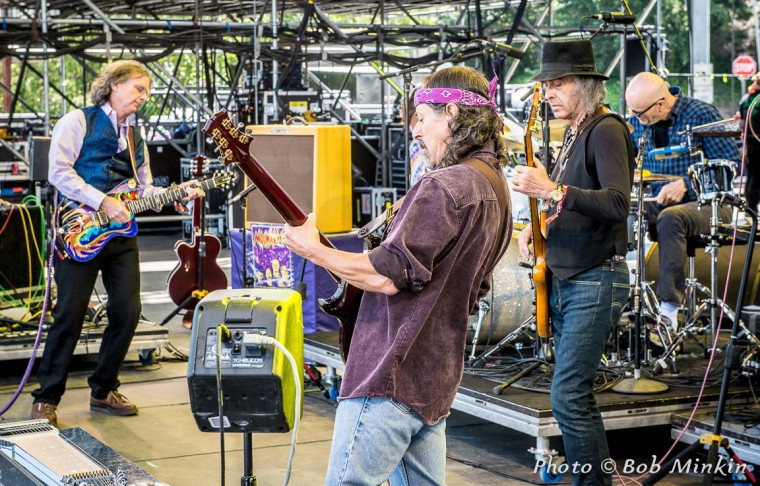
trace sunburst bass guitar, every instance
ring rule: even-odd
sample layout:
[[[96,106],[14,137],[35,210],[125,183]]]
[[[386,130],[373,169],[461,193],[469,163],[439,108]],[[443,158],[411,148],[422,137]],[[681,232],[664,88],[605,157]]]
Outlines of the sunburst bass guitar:
[[[534,262],[532,273],[532,278],[534,283],[536,300],[535,308],[537,332],[540,338],[545,342],[551,337],[551,331],[549,315],[548,269],[545,260],[546,253],[545,226],[544,219],[546,214],[539,210],[537,198],[530,198],[531,226],[532,230]],[[541,93],[540,83],[534,83],[533,92],[527,125],[525,131],[525,153],[527,166],[535,167],[533,150],[532,133],[536,125]]]

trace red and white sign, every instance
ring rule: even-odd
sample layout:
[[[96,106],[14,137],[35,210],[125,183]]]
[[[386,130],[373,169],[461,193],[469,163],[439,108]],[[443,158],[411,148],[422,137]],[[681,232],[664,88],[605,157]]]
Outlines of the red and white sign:
[[[732,70],[733,74],[739,77],[747,78],[753,75],[757,72],[757,64],[755,60],[750,56],[746,55],[739,55],[732,63]]]

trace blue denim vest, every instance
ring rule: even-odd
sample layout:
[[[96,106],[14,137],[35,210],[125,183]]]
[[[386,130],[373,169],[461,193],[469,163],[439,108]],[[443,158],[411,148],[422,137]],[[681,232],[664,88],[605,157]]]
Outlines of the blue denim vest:
[[[74,164],[75,171],[89,184],[103,192],[108,192],[124,180],[135,177],[130,159],[129,148],[118,153],[118,138],[111,121],[100,106],[92,106],[83,109],[86,123],[86,133],[79,156]],[[135,151],[136,167],[141,166],[144,162],[144,141],[135,130]]]

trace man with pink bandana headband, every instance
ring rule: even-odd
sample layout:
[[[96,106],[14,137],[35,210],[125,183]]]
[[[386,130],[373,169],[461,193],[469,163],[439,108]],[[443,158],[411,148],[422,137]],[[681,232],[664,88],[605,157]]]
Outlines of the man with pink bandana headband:
[[[507,149],[486,77],[469,67],[450,67],[428,76],[415,96],[417,122],[413,132],[432,168],[410,189],[379,246],[366,254],[351,254],[321,245],[312,214],[301,227],[285,227],[285,241],[291,250],[334,273],[365,291],[360,307],[340,393],[326,485],[378,485],[390,479],[391,485],[440,485],[445,483],[446,446],[445,426],[462,374],[468,315],[477,312],[479,299],[488,291],[490,271],[506,249],[511,231],[508,188],[500,167],[507,163]]]

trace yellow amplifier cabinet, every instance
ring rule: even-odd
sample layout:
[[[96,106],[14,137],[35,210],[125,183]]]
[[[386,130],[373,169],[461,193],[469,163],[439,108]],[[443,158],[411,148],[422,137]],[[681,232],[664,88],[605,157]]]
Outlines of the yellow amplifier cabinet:
[[[351,134],[348,125],[309,125],[305,126],[279,125],[253,125],[247,127],[252,133],[254,139],[249,150],[306,214],[312,212],[316,213],[318,228],[325,233],[349,232],[352,225]],[[257,190],[248,196],[245,221],[252,222],[282,223],[283,219]]]

